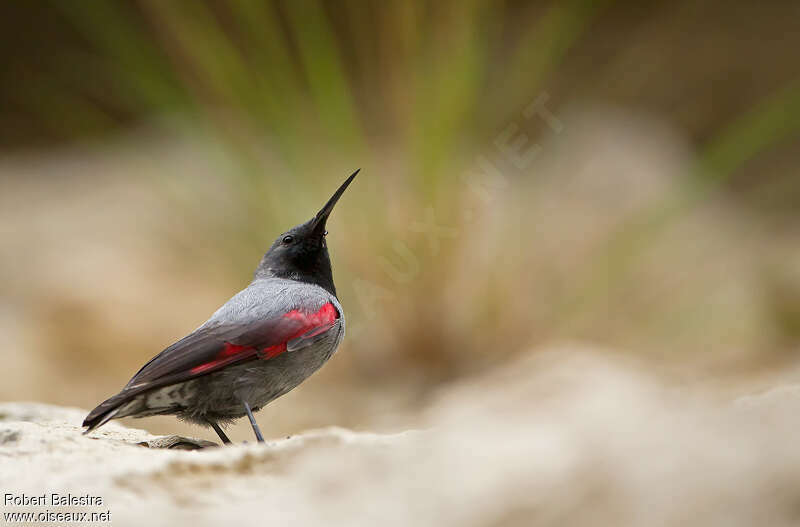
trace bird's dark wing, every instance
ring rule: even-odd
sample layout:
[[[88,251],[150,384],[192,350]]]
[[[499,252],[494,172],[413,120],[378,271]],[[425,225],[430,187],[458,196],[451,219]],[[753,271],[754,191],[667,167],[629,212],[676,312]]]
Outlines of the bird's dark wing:
[[[334,324],[339,315],[333,304],[327,302],[316,313],[304,313],[296,309],[279,316],[241,324],[228,322],[204,326],[170,346],[148,362],[126,385],[126,389],[136,387],[178,375],[183,380],[217,370],[233,363],[259,358],[268,359],[290,350],[303,346],[305,341],[329,330]]]
[[[290,352],[308,345],[335,326],[340,315],[336,307],[328,301],[317,312],[307,313],[294,309],[280,315],[245,323],[225,322],[204,325],[164,350],[143,366],[120,392],[102,403],[89,414],[83,424],[91,429],[101,425],[113,415],[112,411],[141,393],[157,388],[181,382],[213,372],[232,364],[250,360],[270,359],[286,352]]]

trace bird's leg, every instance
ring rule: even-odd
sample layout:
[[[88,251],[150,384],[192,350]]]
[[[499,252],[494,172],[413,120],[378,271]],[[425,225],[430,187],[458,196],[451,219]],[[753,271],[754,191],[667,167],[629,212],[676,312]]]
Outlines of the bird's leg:
[[[263,443],[264,441],[263,437],[261,433],[258,425],[255,419],[249,404],[243,400],[242,402],[243,404],[256,437],[257,441]]]
[[[230,440],[221,428],[216,422],[206,419],[206,421],[214,430],[218,435],[224,444],[231,444]]]

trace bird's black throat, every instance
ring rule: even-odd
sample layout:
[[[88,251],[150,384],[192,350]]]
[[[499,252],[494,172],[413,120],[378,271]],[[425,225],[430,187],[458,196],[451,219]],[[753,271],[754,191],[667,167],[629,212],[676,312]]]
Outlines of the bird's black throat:
[[[316,233],[306,224],[302,224],[285,233],[278,238],[262,259],[255,273],[255,278],[277,277],[317,285],[336,296],[336,290],[333,279],[331,262],[323,234]]]

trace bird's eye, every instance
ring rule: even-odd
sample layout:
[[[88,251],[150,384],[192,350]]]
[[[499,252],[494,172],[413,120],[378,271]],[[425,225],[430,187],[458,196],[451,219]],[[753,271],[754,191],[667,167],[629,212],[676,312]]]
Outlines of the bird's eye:
[[[294,237],[290,235],[286,235],[282,240],[282,243],[287,245],[292,243],[294,241]]]
[[[327,236],[328,235],[328,231],[326,229],[323,234],[323,236]]]

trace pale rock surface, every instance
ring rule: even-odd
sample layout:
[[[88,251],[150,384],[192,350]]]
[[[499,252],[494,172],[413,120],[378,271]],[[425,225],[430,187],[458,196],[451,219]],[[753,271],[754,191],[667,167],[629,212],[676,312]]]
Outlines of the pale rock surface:
[[[732,401],[723,401],[708,389],[671,387],[651,372],[612,355],[565,348],[536,353],[478,379],[445,388],[431,407],[416,417],[420,430],[391,434],[362,433],[335,428],[307,432],[291,438],[192,451],[140,447],[140,443],[158,439],[145,432],[111,423],[86,437],[79,432],[84,410],[25,403],[0,403],[0,486],[4,493],[67,493],[103,496],[103,507],[46,508],[50,510],[111,511],[113,526],[168,525],[224,525],[539,526],[562,525],[593,526],[787,526],[800,524],[800,389],[789,386]],[[5,506],[2,512],[45,508]]]

